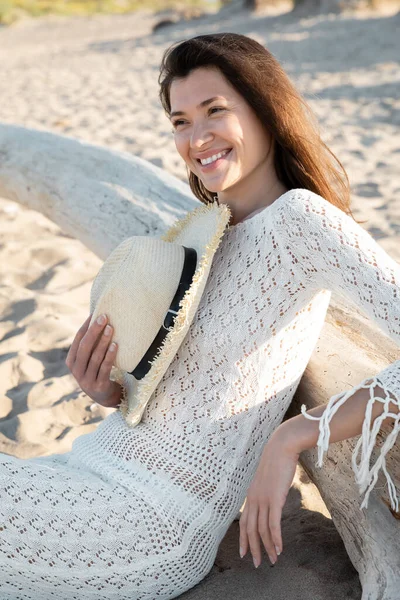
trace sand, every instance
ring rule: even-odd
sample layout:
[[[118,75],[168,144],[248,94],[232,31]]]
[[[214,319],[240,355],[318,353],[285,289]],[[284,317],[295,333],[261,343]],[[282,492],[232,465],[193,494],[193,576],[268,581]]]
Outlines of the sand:
[[[156,18],[150,11],[124,17],[100,16],[89,18],[51,18],[24,21],[10,28],[0,28],[0,121],[63,133],[138,155],[186,181],[185,168],[176,150],[170,126],[159,103],[157,77],[162,52],[173,42],[201,33],[232,31],[250,35],[267,46],[279,59],[318,115],[323,137],[347,168],[352,186],[354,217],[368,221],[363,225],[396,260],[400,260],[400,190],[396,169],[399,160],[400,78],[396,32],[400,22],[400,15],[361,13],[356,15],[295,17],[275,10],[257,15],[233,5],[220,13],[173,25],[151,34]],[[69,451],[74,438],[92,430],[113,410],[94,405],[78,386],[64,361],[76,332],[88,315],[91,283],[102,263],[96,256],[45,217],[6,199],[0,199],[0,451],[23,458]],[[239,525],[234,521],[220,547],[214,566],[207,578],[184,595],[188,598],[253,598],[332,600],[362,598],[359,580],[319,493],[299,466],[282,518],[284,552],[272,569],[265,554],[260,568],[255,570],[249,553],[241,560],[238,553]]]

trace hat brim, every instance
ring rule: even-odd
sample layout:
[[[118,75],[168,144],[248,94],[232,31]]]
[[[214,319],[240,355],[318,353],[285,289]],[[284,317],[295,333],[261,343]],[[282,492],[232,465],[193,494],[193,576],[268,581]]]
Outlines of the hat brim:
[[[195,226],[204,227],[201,221],[206,217],[209,235],[205,237],[198,249],[198,261],[191,285],[182,299],[178,313],[175,318],[173,326],[165,338],[151,364],[150,370],[140,381],[129,373],[113,366],[110,378],[119,383],[124,388],[119,409],[128,424],[132,427],[139,423],[148,402],[161,379],[171,363],[178,349],[187,333],[192,322],[201,299],[210,271],[213,258],[232,215],[229,208],[226,204],[220,205],[214,202],[207,205],[198,207],[179,220],[161,236],[162,240],[179,244],[185,246],[191,246],[191,234],[190,229]]]

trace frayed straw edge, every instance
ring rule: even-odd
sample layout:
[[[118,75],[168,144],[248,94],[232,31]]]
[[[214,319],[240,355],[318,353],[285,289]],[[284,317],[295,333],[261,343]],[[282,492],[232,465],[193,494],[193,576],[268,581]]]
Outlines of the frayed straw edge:
[[[212,212],[220,213],[222,220],[227,220],[222,230],[224,230],[229,221],[231,214],[229,207],[225,204],[219,205],[215,202],[208,205],[202,205],[191,211],[182,218],[176,221],[160,238],[162,240],[168,242],[173,242],[184,228],[185,229],[192,220],[200,215]]]
[[[121,399],[120,405],[117,406],[121,412],[125,410],[126,411],[128,407],[128,395],[127,390],[125,384],[125,378],[124,371],[117,367],[113,366],[112,371],[110,375],[110,380],[116,382],[120,384],[122,388]]]
[[[189,213],[170,228],[162,237],[163,241],[171,242],[175,240],[180,232],[198,215],[214,211],[220,216],[220,221],[210,243],[205,246],[205,253],[193,278],[192,285],[181,301],[179,313],[175,319],[172,331],[168,333],[160,347],[158,353],[151,363],[151,367],[147,375],[138,383],[135,379],[136,388],[130,401],[124,398],[119,408],[129,426],[134,426],[139,422],[145,408],[157,384],[166,370],[176,352],[186,333],[186,329],[190,324],[195,308],[193,302],[198,292],[198,283],[203,281],[203,289],[206,282],[206,275],[210,268],[214,254],[220,243],[231,215],[228,205],[212,204],[199,207]],[[137,402],[131,409],[128,405]]]

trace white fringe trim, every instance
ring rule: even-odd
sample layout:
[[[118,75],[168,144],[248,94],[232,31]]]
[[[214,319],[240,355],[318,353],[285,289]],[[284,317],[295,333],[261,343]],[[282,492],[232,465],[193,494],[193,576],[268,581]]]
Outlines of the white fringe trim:
[[[341,405],[359,389],[365,388],[370,390],[370,396],[366,408],[366,412],[361,435],[357,443],[352,456],[352,466],[361,494],[366,493],[360,508],[367,508],[370,493],[377,481],[379,469],[382,468],[387,480],[391,505],[394,512],[399,512],[399,500],[396,496],[396,488],[387,470],[385,457],[387,453],[394,445],[400,429],[400,412],[396,414],[390,412],[389,407],[390,403],[396,404],[400,407],[400,399],[392,398],[389,394],[389,390],[375,377],[369,377],[355,387],[348,391],[341,392],[330,399],[324,412],[319,418],[306,413],[307,408],[303,403],[301,410],[303,416],[311,420],[318,420],[320,433],[317,444],[318,448],[318,457],[317,466],[322,467],[324,455],[328,450],[330,434],[329,423]],[[374,465],[370,468],[371,457],[382,422],[389,417],[393,418],[395,422],[392,430],[381,448],[380,454]],[[375,418],[371,431],[372,404],[376,401],[380,402],[385,406],[382,414]],[[386,394],[385,398],[375,396],[374,389],[378,385]],[[357,465],[357,458],[361,447],[361,458]]]

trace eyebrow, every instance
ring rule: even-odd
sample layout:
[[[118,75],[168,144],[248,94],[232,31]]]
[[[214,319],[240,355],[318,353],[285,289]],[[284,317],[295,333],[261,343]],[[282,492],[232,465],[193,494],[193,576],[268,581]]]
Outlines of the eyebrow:
[[[196,107],[198,109],[206,106],[213,102],[213,101],[221,99],[225,99],[221,96],[216,96],[211,98],[210,98],[203,101]],[[181,111],[175,111],[170,114],[170,118],[174,117],[175,116],[184,115],[185,113]]]

